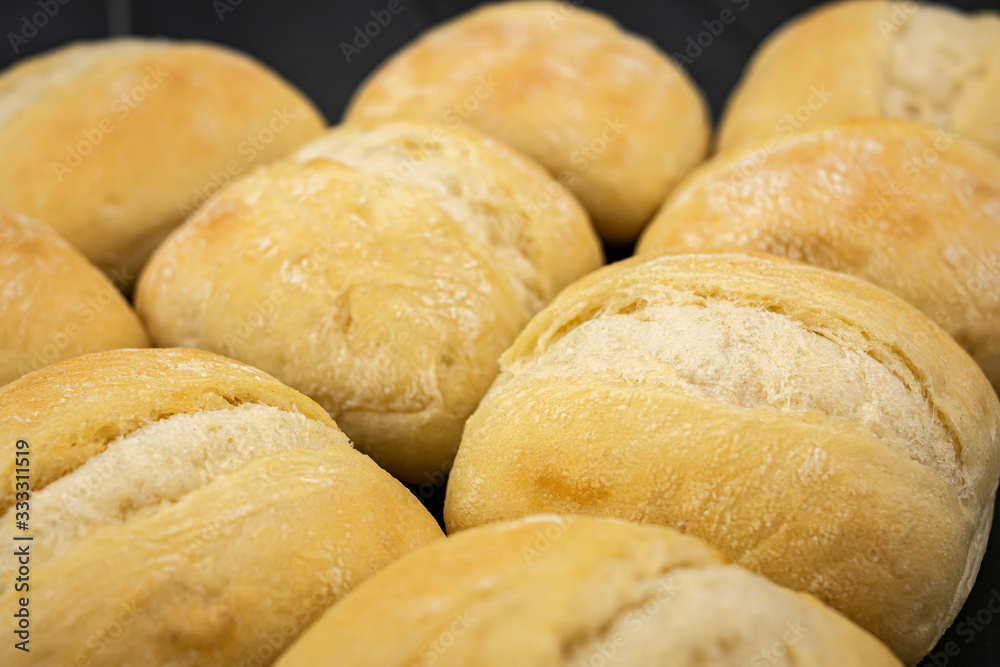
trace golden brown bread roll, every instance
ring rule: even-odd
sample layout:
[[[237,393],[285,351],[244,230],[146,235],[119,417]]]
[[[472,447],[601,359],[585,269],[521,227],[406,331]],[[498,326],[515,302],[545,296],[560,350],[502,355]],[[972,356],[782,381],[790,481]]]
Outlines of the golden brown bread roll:
[[[431,30],[380,67],[354,96],[346,120],[408,118],[474,128],[514,146],[547,168],[586,205],[601,236],[610,243],[632,242],[678,180],[706,155],[710,129],[707,108],[699,91],[679,67],[648,41],[626,32],[601,14],[568,3],[546,2],[509,2],[487,5]]]
[[[602,269],[571,286],[533,320],[501,359],[501,374],[468,422],[447,490],[445,517],[449,532],[538,512],[594,514],[677,527],[718,547],[732,561],[794,590],[808,591],[887,643],[905,663],[915,664],[954,619],[973,583],[986,545],[1000,469],[1000,403],[980,369],[954,341],[913,307],[865,281],[777,258],[721,255],[675,255],[647,261],[630,260]]]
[[[1000,388],[1000,157],[974,144],[935,128],[906,121],[871,119],[799,134],[781,141],[769,152],[758,149],[724,154],[705,165],[682,184],[646,230],[636,252],[648,256],[694,252],[758,251],[776,254],[864,278],[911,302],[956,339],[981,366],[995,388]]]
[[[876,639],[809,596],[785,590],[738,567],[726,564],[717,552],[700,541],[668,529],[595,518],[540,516],[474,529],[420,549],[386,568],[321,617],[278,661],[278,667],[441,665],[470,667],[555,666],[747,667],[804,665],[838,667],[846,665],[900,666],[890,651]]]
[[[48,223],[118,283],[130,289],[142,264],[159,242],[199,204],[229,180],[275,158],[320,133],[325,123],[312,104],[280,77],[249,57],[216,45],[131,38],[76,44],[19,62],[0,76],[0,204]]]
[[[232,184],[159,248],[144,272],[137,293],[137,307],[157,345],[205,348],[253,364],[312,397],[331,413],[355,444],[398,478],[419,484],[426,473],[447,470],[460,441],[462,426],[495,376],[498,358],[528,320],[567,283],[603,263],[600,245],[581,206],[540,167],[494,141],[468,131],[407,122],[345,126],[333,130],[279,163]]]
[[[8,640],[1,649],[4,665],[266,665],[333,602],[390,561],[442,535],[433,519],[404,487],[356,450],[317,404],[259,371],[207,352],[176,350],[125,350],[92,354],[47,367],[0,388],[0,437],[5,455],[0,463],[0,535],[7,546],[0,557],[0,607],[8,618],[29,598],[30,653],[17,651]],[[28,530],[15,529],[16,502],[15,474],[29,477]],[[30,574],[22,583],[13,546],[29,546]],[[14,542],[13,535],[32,535],[31,542]]]
[[[48,227],[36,221],[0,208],[0,386],[46,365],[91,352],[127,347],[145,347],[150,343],[137,316],[113,283]]]
[[[995,109],[1000,100],[1000,15],[991,11],[969,15],[945,6],[930,3],[848,0],[824,5],[793,20],[770,36],[755,54],[724,111],[717,142],[719,151],[764,144],[769,140],[830,123],[862,117],[897,117],[949,128],[1000,153],[1000,124],[995,122]]]

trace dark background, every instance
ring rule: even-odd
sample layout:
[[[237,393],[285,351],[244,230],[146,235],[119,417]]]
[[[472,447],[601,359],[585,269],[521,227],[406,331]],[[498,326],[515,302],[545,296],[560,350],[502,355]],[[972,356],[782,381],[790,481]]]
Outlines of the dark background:
[[[0,0],[0,27],[5,35],[0,47],[0,68],[18,59],[79,39],[92,39],[115,34],[162,35],[170,37],[207,40],[226,44],[256,56],[286,77],[314,100],[332,124],[338,121],[352,92],[376,65],[429,27],[481,3],[474,0],[399,0],[404,9],[347,63],[340,43],[352,44],[356,29],[373,20],[370,11],[384,10],[389,0]],[[766,35],[794,15],[820,3],[808,0],[572,0],[572,3],[609,14],[628,29],[654,40],[666,53],[683,53],[690,39],[706,29],[702,22],[716,20],[724,9],[731,9],[738,17],[686,68],[706,94],[717,119],[721,106],[756,46]],[[8,33],[22,34],[24,22],[46,6],[59,8],[25,43],[12,47]],[[968,10],[1000,8],[1000,0],[958,0],[947,3]]]
[[[373,20],[370,11],[386,10],[386,0],[0,0],[0,26],[5,37],[0,45],[0,68],[22,58],[72,41],[125,34],[154,35],[219,42],[252,54],[293,82],[316,102],[330,123],[338,122],[352,92],[376,65],[427,28],[478,4],[475,0],[400,0],[404,9],[365,43],[362,37],[355,45],[356,30]],[[685,67],[708,97],[715,119],[755,48],[765,36],[789,18],[818,3],[810,0],[615,0],[573,0],[577,4],[609,14],[628,29],[654,40],[667,54],[683,54],[689,43],[727,8],[736,13],[737,21],[727,26]],[[1000,667],[1000,531],[994,531],[977,583],[955,624],[921,665],[925,666]],[[442,475],[412,489],[439,518],[445,491]],[[963,0],[948,3],[966,10],[1000,9],[999,1]],[[344,53],[344,43],[351,45],[350,62]]]

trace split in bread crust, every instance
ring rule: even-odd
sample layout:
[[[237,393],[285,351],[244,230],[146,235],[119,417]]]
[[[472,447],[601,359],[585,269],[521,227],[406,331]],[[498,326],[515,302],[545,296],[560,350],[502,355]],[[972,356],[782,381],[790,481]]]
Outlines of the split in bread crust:
[[[698,252],[767,252],[861,277],[910,302],[951,335],[977,361],[995,387],[1000,389],[1000,157],[947,131],[901,120],[867,119],[800,133],[776,143],[769,150],[751,149],[719,156],[702,166],[679,187],[645,231],[636,252],[644,256]]]
[[[720,548],[729,559],[790,588],[810,592],[889,644],[906,663],[916,663],[950,624],[970,590],[985,549],[1000,469],[1000,403],[979,368],[947,335],[908,304],[861,280],[777,258],[734,255],[684,255],[617,263],[577,281],[535,318],[501,359],[501,374],[468,422],[449,483],[444,517],[450,531],[545,511],[600,515],[677,527]]]
[[[231,184],[161,246],[144,271],[136,296],[137,308],[157,344],[204,348],[253,364],[312,397],[329,412],[357,446],[397,477],[416,484],[450,467],[464,423],[495,376],[498,358],[531,316],[567,284],[603,263],[602,249],[582,207],[539,166],[494,141],[473,132],[409,121],[342,126],[334,129],[281,162]]]
[[[411,493],[356,450],[317,404],[257,370],[208,353],[189,349],[118,350],[83,356],[42,369],[0,389],[0,434],[5,444],[2,538],[12,544],[15,531],[14,479],[15,442],[27,442],[17,455],[26,459],[30,485],[30,589],[19,588],[19,564],[12,552],[0,555],[0,608],[13,609],[26,590],[31,596],[31,665],[100,664],[127,666],[267,664],[309,624],[353,587],[400,555],[442,536],[439,527]],[[11,644],[4,647],[5,664],[18,664]]]
[[[724,111],[717,141],[719,151],[765,145],[766,140],[789,136],[794,132],[857,118],[890,117],[938,125],[1000,152],[1000,123],[995,122],[995,109],[1000,98],[1000,15],[990,10],[970,15],[942,5],[882,0],[849,0],[823,5],[796,18],[778,30],[758,49]]]

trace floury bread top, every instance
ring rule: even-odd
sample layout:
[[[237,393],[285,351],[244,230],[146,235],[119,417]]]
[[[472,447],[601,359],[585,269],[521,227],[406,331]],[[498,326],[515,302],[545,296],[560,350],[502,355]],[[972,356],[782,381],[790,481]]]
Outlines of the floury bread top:
[[[825,125],[860,118],[882,117],[899,118],[950,129],[996,152],[1000,151],[1000,124],[995,122],[995,110],[1000,99],[1000,16],[995,12],[968,14],[934,3],[875,0],[849,0],[822,5],[796,18],[771,35],[757,51],[727,103],[716,140],[719,151],[764,145],[769,138],[784,135],[790,123],[797,129],[815,129]]]
[[[787,587],[811,593],[886,642],[907,663],[916,664],[956,616],[971,587],[984,552],[1000,470],[1000,403],[980,369],[953,340],[909,304],[862,280],[774,257],[707,254],[625,260],[580,279],[533,319],[501,359],[501,372],[467,424],[448,484],[445,517],[449,532],[539,512],[590,514],[671,526],[706,540],[732,560]]]
[[[5,641],[0,650],[4,665],[54,666],[86,663],[108,665],[266,665],[321,613],[371,574],[406,552],[442,537],[433,519],[407,489],[355,449],[319,405],[259,371],[219,356],[194,350],[160,349],[101,352],[54,364],[0,388],[0,437],[4,454],[0,467],[0,538],[6,544],[28,548],[26,557],[5,548],[0,556],[0,608],[11,614],[29,599],[30,650],[24,654]],[[22,530],[14,520],[21,511],[28,517]]]
[[[219,179],[214,175],[247,172],[280,156],[321,132],[325,122],[310,102],[277,75],[249,57],[222,47],[199,43],[132,38],[71,45],[18,63],[0,77],[0,205],[32,216],[48,224],[128,291],[150,253]]]
[[[433,29],[384,63],[356,92],[345,118],[350,122],[365,119],[412,119],[470,127],[511,145],[543,165],[585,205],[605,242],[631,243],[678,180],[705,156],[710,130],[707,108],[699,91],[681,69],[651,43],[625,31],[603,16],[575,4],[551,2],[511,2],[486,5]]]
[[[359,667],[371,665],[423,665],[491,667],[526,665],[570,667],[664,665],[679,667],[749,667],[786,665],[900,667],[900,663],[882,643],[809,596],[795,594],[733,565],[726,565],[718,553],[700,541],[665,528],[585,517],[532,516],[523,520],[489,525],[463,532],[419,550],[388,567],[323,616],[278,660],[278,667]]]
[[[279,163],[232,183],[158,248],[144,272],[137,292],[136,305],[156,344],[204,348],[256,365],[314,398],[333,415],[357,446],[399,478],[415,483],[450,466],[466,420],[495,376],[499,356],[530,318],[568,283],[604,262],[600,244],[581,205],[537,164],[492,140],[471,131],[413,122],[374,122],[336,127]]]
[[[946,331],[976,360],[996,388],[1000,388],[1000,157],[950,131],[908,121],[875,118],[838,124],[773,141],[764,147],[735,150],[708,161],[683,182],[646,229],[636,253],[647,256],[696,252],[766,252],[861,277],[910,302]]]

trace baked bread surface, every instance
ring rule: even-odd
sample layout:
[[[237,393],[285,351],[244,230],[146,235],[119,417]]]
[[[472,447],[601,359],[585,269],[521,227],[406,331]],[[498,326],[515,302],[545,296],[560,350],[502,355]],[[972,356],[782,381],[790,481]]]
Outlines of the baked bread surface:
[[[18,562],[12,547],[0,556],[0,608],[14,612],[20,596],[30,595],[31,640],[29,654],[4,645],[3,664],[147,666],[267,664],[311,622],[353,587],[398,556],[442,536],[439,527],[411,493],[356,450],[317,404],[259,371],[212,354],[190,349],[104,351],[52,365],[0,388],[0,434],[6,454],[0,468],[0,512],[4,512],[0,534],[8,545],[30,545],[30,589],[17,591]],[[30,476],[30,529],[15,530],[16,474]],[[28,473],[15,470],[15,452],[29,460]],[[13,542],[14,535],[32,535],[31,542]]]
[[[84,354],[108,349],[145,347],[150,343],[136,314],[111,281],[47,226],[29,218],[0,208],[0,386],[46,365]]]
[[[997,389],[1000,385],[1000,159],[994,153],[933,126],[898,120],[872,119],[836,125],[791,136],[765,152],[755,149],[733,151],[711,160],[686,179],[646,229],[636,251],[645,256],[699,252],[767,252],[864,278],[912,303],[959,342],[979,364]]]
[[[282,155],[320,133],[326,123],[309,100],[273,72],[250,57],[217,45],[149,39],[127,38],[74,44],[18,62],[0,77],[0,204],[45,222],[126,289],[131,289],[140,269],[154,248],[201,203],[228,181]]]
[[[635,259],[614,264],[579,280],[534,319],[501,359],[501,373],[468,423],[448,486],[444,515],[449,532],[539,512],[591,514],[675,527],[717,546],[728,559],[791,589],[809,592],[882,639],[907,663],[916,663],[951,623],[973,584],[986,545],[999,473],[1000,405],[983,373],[957,344],[913,307],[862,280],[777,258],[719,254],[664,257],[645,262]]]
[[[466,531],[410,554],[372,578],[316,622],[279,660],[278,667],[378,665],[550,666],[607,665],[684,666],[791,665],[901,665],[883,644],[810,596],[792,593],[723,560],[718,553],[702,542],[668,529],[586,517],[536,516]]]
[[[433,29],[384,63],[358,90],[344,118],[349,122],[364,119],[410,118],[477,129],[504,142],[537,160],[574,193],[588,210],[602,238],[611,243],[632,242],[672,188],[706,153],[711,129],[707,107],[699,90],[679,67],[651,43],[625,31],[603,15],[573,4],[550,2],[506,2],[484,6]]]
[[[158,345],[205,348],[255,365],[317,400],[338,422],[358,448],[399,478],[416,483],[449,467],[460,440],[462,427],[495,375],[499,356],[530,318],[566,284],[603,263],[602,249],[582,207],[539,166],[489,139],[468,131],[409,122],[338,127],[279,163],[236,182],[208,204],[157,251],[143,275],[137,293],[137,309]]]
[[[1000,153],[1000,124],[995,122],[995,109],[1000,99],[1000,14],[988,10],[971,15],[939,4],[869,0],[848,0],[820,6],[794,19],[771,35],[755,54],[724,110],[717,141],[718,150],[765,145],[767,140],[790,135],[795,132],[855,118],[892,117],[935,125],[952,131]]]

